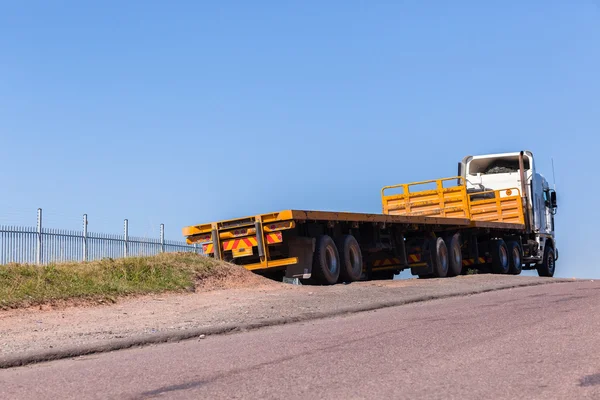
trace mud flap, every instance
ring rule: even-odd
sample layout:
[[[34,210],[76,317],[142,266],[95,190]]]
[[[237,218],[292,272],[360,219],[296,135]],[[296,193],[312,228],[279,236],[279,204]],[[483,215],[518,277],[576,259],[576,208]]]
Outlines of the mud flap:
[[[314,238],[300,237],[295,237],[287,239],[289,252],[289,256],[298,258],[297,264],[287,266],[285,276],[287,278],[294,278],[309,279],[311,276],[313,260],[313,256],[315,249],[316,241]]]
[[[433,274],[433,266],[429,263],[428,262],[426,266],[416,267],[412,267],[411,270],[411,274],[416,276],[417,275],[428,275]]]
[[[411,267],[411,274],[415,276],[417,275],[422,276],[429,275],[433,274],[433,265],[432,260],[433,256],[432,251],[431,240],[427,239],[429,240],[425,240],[421,249],[421,261],[426,263],[426,265],[417,267]]]

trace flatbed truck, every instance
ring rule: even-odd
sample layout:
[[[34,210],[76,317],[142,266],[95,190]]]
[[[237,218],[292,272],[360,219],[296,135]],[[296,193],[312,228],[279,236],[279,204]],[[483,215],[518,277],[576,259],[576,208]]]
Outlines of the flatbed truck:
[[[536,172],[532,151],[468,156],[458,163],[458,176],[384,187],[381,192],[382,214],[343,212],[287,210],[184,227],[183,234],[189,244],[200,244],[205,255],[241,265],[247,269],[272,278],[297,278],[307,283],[331,285],[337,283],[376,279],[391,279],[402,270],[410,269],[412,274],[421,278],[450,277],[463,274],[470,268],[483,269],[498,274],[520,274],[523,269],[536,269],[540,276],[553,277],[558,253],[554,229],[554,218],[557,208],[556,193],[541,174]]]

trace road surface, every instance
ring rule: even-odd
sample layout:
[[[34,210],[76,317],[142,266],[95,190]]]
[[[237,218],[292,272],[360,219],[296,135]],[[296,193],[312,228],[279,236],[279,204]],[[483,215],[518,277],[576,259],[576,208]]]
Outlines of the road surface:
[[[261,329],[253,331],[89,356],[0,371],[0,399],[233,399],[296,399],[305,398],[342,399],[564,399],[581,398],[600,399],[600,282],[576,282],[521,288],[401,306],[347,316]]]

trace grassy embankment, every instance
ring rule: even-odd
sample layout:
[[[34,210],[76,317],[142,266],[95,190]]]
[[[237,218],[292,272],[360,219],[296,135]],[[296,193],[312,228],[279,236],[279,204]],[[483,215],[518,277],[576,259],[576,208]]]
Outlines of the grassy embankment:
[[[217,262],[213,259],[190,253],[162,254],[150,257],[134,257],[123,259],[107,259],[99,261],[63,263],[40,266],[20,264],[0,265],[0,308],[21,307],[72,299],[87,300],[104,300],[113,301],[117,296],[134,295],[172,291],[193,291],[197,283],[207,279],[218,279],[232,272],[232,268],[240,268],[224,263]]]

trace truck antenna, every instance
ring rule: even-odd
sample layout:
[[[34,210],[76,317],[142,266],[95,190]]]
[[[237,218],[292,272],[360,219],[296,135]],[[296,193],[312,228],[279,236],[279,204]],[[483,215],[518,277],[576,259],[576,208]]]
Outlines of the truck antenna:
[[[553,158],[551,158],[552,165],[553,181],[554,189],[556,192],[556,180],[555,175],[554,162]]]

